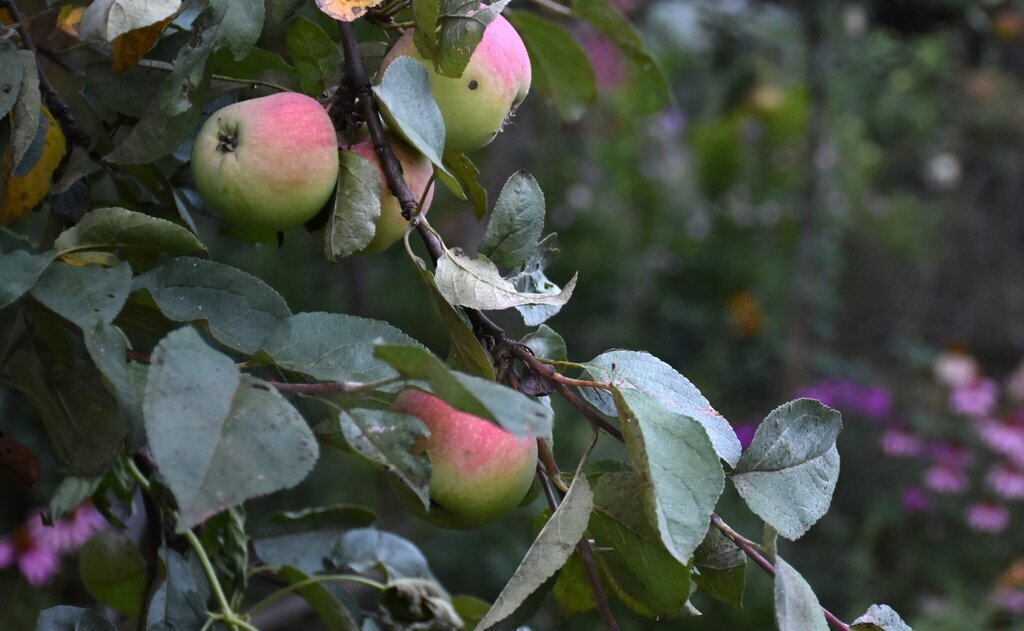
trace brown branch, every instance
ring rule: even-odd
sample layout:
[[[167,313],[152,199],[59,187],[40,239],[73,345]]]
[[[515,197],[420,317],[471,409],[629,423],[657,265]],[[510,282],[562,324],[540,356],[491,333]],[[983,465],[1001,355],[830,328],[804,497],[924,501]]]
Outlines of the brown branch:
[[[88,148],[90,141],[89,137],[78,127],[68,105],[62,99],[50,81],[39,60],[39,53],[32,37],[25,26],[25,21],[13,0],[0,0],[0,8],[6,8],[13,22],[17,24],[16,30],[21,40],[23,47],[33,53],[36,57],[36,64],[40,82],[40,90],[46,107],[60,123],[66,138],[70,144]]]
[[[732,541],[766,573],[774,579],[775,571],[773,564],[760,553],[754,543],[740,535],[724,522],[718,515],[713,513],[710,522]],[[828,622],[839,631],[850,631],[850,627],[827,609],[822,607],[824,615]]]
[[[609,631],[619,631],[620,628],[611,609],[608,598],[601,583],[593,557],[594,551],[591,543],[585,535],[577,544],[577,551],[583,564],[586,577],[595,599],[598,611],[605,628]],[[544,466],[538,464],[538,478],[550,508],[553,512],[558,509],[559,501]]]

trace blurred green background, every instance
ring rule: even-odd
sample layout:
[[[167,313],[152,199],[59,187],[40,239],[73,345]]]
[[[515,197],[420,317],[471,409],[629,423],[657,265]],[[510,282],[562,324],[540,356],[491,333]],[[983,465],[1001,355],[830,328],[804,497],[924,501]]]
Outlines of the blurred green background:
[[[655,114],[642,113],[643,88],[611,44],[586,28],[574,30],[596,67],[601,96],[577,124],[565,125],[541,97],[532,94],[497,141],[475,157],[493,199],[510,173],[524,168],[536,176],[546,194],[549,228],[560,233],[561,256],[547,275],[562,283],[578,270],[581,278],[572,300],[549,324],[566,339],[571,359],[586,360],[611,347],[650,351],[685,374],[733,424],[746,431],[776,406],[800,394],[815,396],[843,411],[842,472],[831,512],[797,544],[781,542],[781,551],[815,588],[823,604],[849,620],[877,601],[890,604],[920,629],[1024,629],[1024,429],[1020,364],[1024,351],[1024,2],[991,0],[897,0],[770,2],[743,0],[619,0],[617,4],[639,24],[671,81],[675,103]],[[444,354],[448,341],[429,294],[399,245],[377,256],[326,263],[313,236],[293,232],[281,248],[253,246],[216,235],[213,219],[200,222],[214,258],[260,275],[283,294],[294,311],[327,310],[385,319]],[[444,532],[415,521],[401,510],[380,476],[350,454],[326,448],[315,473],[295,491],[254,502],[248,513],[253,530],[274,510],[340,502],[364,504],[379,513],[379,525],[416,540],[449,590],[493,600],[527,548],[539,502],[476,532]],[[0,427],[43,459],[44,480],[30,491],[0,470],[0,536],[16,528],[29,510],[46,502],[59,479],[44,434],[22,420],[35,415],[27,401],[3,389]],[[772,629],[771,582],[750,565],[745,609],[738,611],[697,596],[704,619],[654,623],[630,615],[620,606],[623,628]],[[40,607],[87,601],[69,561],[64,573],[43,588],[30,588],[13,570],[0,570],[0,629],[28,628]],[[466,205],[439,191],[429,216],[448,244],[474,250],[484,231]],[[590,434],[584,419],[557,403],[556,448],[562,468],[572,470]],[[564,622],[550,597],[527,623],[536,629],[593,629],[600,624],[592,613]],[[718,511],[742,533],[757,540],[761,525],[729,494]],[[602,442],[600,457],[622,457],[618,445]],[[500,323],[520,336],[528,331],[511,316]],[[956,379],[943,370],[951,364],[965,368]],[[295,618],[270,628],[296,628]]]

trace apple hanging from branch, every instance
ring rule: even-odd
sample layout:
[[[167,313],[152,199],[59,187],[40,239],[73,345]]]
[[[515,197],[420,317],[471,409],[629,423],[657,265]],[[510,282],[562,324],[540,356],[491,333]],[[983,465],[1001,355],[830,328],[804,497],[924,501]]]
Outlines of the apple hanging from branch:
[[[491,422],[471,414],[458,411],[436,396],[414,389],[402,391],[393,403],[391,409],[420,418],[431,432],[429,438],[417,442],[413,450],[428,453],[433,468],[429,486],[431,508],[427,512],[413,494],[396,484],[399,498],[407,508],[430,523],[444,528],[473,528],[495,520],[519,504],[530,489],[537,465],[537,444],[535,439],[519,439]]]

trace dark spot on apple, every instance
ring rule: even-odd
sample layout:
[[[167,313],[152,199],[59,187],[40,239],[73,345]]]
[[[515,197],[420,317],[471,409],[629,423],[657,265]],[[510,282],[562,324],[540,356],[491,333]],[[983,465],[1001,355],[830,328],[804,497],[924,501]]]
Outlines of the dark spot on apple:
[[[231,129],[223,127],[218,131],[218,143],[217,150],[222,153],[229,153],[234,152],[238,145],[238,134],[237,129]]]
[[[468,86],[470,90],[474,90],[478,89],[480,83],[476,80],[471,80],[468,85]]]
[[[13,87],[10,83],[6,83],[1,86],[0,87],[0,91],[1,91],[6,94],[12,93],[11,92],[13,88]]]

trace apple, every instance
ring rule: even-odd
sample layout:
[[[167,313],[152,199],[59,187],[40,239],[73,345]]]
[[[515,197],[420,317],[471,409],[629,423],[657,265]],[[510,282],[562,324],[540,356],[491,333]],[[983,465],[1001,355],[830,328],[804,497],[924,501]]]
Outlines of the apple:
[[[513,26],[500,14],[487,27],[482,38],[460,78],[446,77],[438,73],[430,62],[423,59],[413,41],[413,29],[407,30],[385,56],[380,69],[381,75],[394,60],[402,56],[408,56],[420,61],[427,69],[432,91],[443,116],[446,128],[445,152],[465,153],[475,151],[491,142],[520,103],[525,99],[531,84],[531,66],[525,45]]]
[[[410,510],[430,523],[444,528],[467,528],[476,527],[495,520],[518,505],[530,489],[537,465],[537,445],[535,439],[519,439],[491,422],[471,414],[458,411],[436,396],[414,389],[406,389],[393,401],[392,410],[415,416],[424,422],[430,431],[430,438],[418,440],[413,449],[417,453],[427,452],[433,465],[429,486],[430,510],[425,512],[421,502],[410,493],[399,491],[398,496]]]
[[[381,187],[381,213],[376,225],[376,231],[372,240],[360,253],[375,253],[384,250],[402,237],[410,224],[402,215],[402,210],[398,199],[391,193],[378,157],[371,140],[367,140],[348,148],[376,166],[380,177]],[[434,188],[430,181],[433,174],[433,165],[428,159],[395,135],[388,133],[388,140],[402,167],[404,178],[416,200],[424,199],[421,214],[426,214],[433,198]],[[423,197],[429,183],[430,189]]]
[[[253,235],[285,231],[302,224],[314,216],[330,198],[336,185],[339,167],[337,139],[331,119],[318,101],[303,94],[285,92],[239,102],[216,111],[201,128],[195,140],[191,160],[192,171],[196,188],[202,198],[222,215],[236,232]]]

